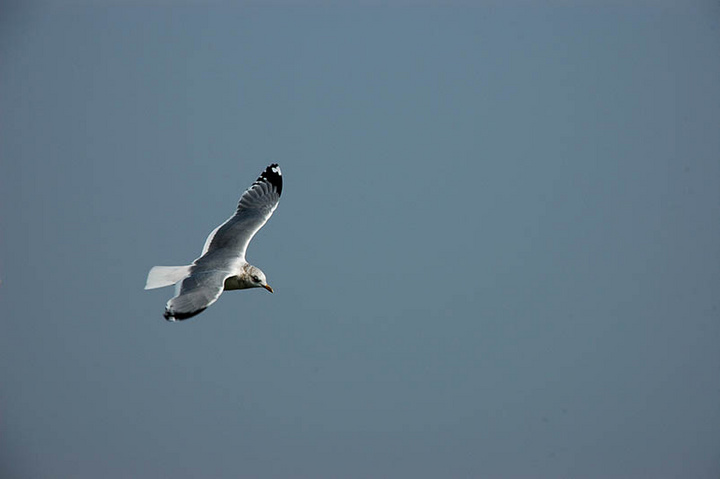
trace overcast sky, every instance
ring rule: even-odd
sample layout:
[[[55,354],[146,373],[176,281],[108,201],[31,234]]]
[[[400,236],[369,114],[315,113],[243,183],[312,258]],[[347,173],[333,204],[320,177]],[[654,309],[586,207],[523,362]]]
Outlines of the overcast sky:
[[[167,3],[114,2],[108,8],[89,3],[18,2],[1,8],[0,40],[0,476],[7,479],[62,478],[675,478],[720,478],[720,2],[480,2],[475,7],[308,7],[237,5],[166,7]],[[271,161],[281,164],[285,183],[279,208],[249,247],[248,260],[265,271],[275,295],[261,289],[229,292],[198,317],[173,325],[161,317],[173,289],[142,290],[150,266],[187,264],[198,256],[208,233],[231,214],[241,193]]]

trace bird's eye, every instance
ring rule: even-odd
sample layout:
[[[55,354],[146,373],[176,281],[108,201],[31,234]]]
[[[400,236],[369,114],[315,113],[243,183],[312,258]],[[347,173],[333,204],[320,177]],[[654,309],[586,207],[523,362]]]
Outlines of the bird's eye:
[[[254,282],[258,283],[259,281],[260,283],[260,278],[257,276],[253,276],[252,278]]]

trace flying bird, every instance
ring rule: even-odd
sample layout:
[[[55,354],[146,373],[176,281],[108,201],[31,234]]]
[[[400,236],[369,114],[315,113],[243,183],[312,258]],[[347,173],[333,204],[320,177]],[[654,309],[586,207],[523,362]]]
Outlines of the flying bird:
[[[268,285],[265,274],[258,268],[249,264],[245,258],[247,247],[253,237],[268,220],[278,206],[282,188],[281,170],[277,164],[272,164],[264,170],[253,184],[242,194],[234,215],[213,230],[206,239],[201,255],[192,264],[183,266],[155,266],[148,273],[145,289],[153,289],[177,284],[176,295],[167,302],[164,314],[165,319],[172,321],[188,319],[202,312],[216,301],[224,290],[232,290],[262,287],[272,293],[273,289]]]

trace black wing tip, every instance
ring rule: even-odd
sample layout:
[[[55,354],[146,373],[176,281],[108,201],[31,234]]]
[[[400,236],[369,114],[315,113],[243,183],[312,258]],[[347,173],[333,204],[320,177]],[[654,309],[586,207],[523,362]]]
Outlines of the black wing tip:
[[[163,315],[166,320],[172,322],[188,319],[197,315],[204,311],[207,308],[203,308],[189,313],[174,312],[168,309],[166,309]]]
[[[263,171],[255,182],[255,184],[262,182],[267,182],[271,184],[277,191],[280,196],[282,192],[282,176],[281,171],[277,163],[272,163]]]

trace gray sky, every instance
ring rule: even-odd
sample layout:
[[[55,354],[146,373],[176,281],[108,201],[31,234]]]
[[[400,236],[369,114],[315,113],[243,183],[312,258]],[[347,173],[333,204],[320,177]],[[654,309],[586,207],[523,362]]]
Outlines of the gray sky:
[[[2,478],[634,478],[720,478],[720,4],[716,2],[556,2],[448,8],[336,8],[229,6],[170,8],[123,1],[104,8],[81,2],[68,6],[37,2],[6,7],[0,19],[0,472]],[[161,316],[172,289],[142,291],[151,266],[185,264],[198,256],[208,232],[232,213],[239,195],[271,161],[280,163],[286,180],[279,209],[250,246],[248,259],[266,272],[276,294],[258,290],[225,293],[208,311],[184,323],[168,324]]]

